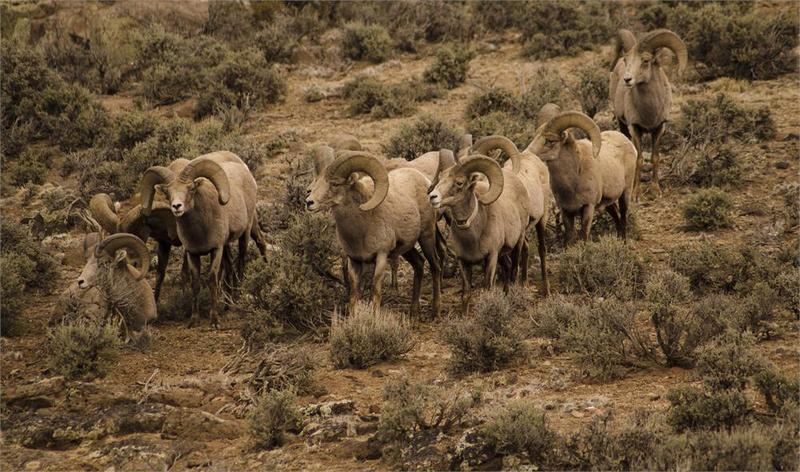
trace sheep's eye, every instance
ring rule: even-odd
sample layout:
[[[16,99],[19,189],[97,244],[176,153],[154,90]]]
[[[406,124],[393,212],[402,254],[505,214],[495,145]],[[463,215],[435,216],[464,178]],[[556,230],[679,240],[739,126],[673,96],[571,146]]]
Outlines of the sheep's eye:
[[[463,187],[464,183],[464,181],[460,179],[458,181],[457,179],[455,183],[458,188],[459,188]]]

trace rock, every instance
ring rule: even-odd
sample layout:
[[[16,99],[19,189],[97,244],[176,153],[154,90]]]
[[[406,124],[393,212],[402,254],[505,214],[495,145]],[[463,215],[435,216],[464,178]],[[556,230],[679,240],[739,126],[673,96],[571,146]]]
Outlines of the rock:
[[[187,468],[193,468],[206,466],[210,466],[212,462],[205,453],[198,450],[196,450],[189,453],[185,458],[185,463]]]
[[[787,161],[780,161],[775,164],[775,167],[778,169],[784,170],[789,168],[790,167],[790,163]]]
[[[173,439],[177,438],[190,440],[205,441],[220,439],[236,439],[244,434],[244,427],[236,421],[222,419],[210,413],[184,408],[179,408],[169,413],[165,419],[161,433],[163,439]]]
[[[800,134],[796,133],[789,133],[784,137],[783,141],[796,141],[800,140]]]
[[[555,409],[555,405],[556,406],[554,402],[548,402],[543,405],[544,410],[551,410]]]
[[[648,400],[652,401],[656,401],[660,399],[661,397],[662,396],[656,393],[650,393],[648,396]]]
[[[372,377],[381,378],[385,377],[385,376],[384,372],[379,369],[376,369],[371,372]]]
[[[198,408],[204,403],[204,394],[200,390],[189,388],[171,388],[167,390],[154,392],[149,395],[147,401],[155,403],[160,403],[177,407]]]
[[[353,412],[354,408],[354,401],[349,399],[338,400],[309,405],[303,409],[303,413],[307,416],[317,416],[328,417],[334,415],[339,415]]]
[[[458,441],[454,449],[454,455],[450,467],[451,470],[463,470],[486,463],[495,457],[493,450],[481,436],[477,427],[473,427],[464,431]]]
[[[350,448],[351,456],[360,461],[381,459],[382,455],[382,442],[373,437],[365,441],[360,441],[354,442]]]
[[[574,410],[570,412],[571,416],[575,417],[576,418],[583,418],[585,415],[586,414],[578,410]]]
[[[15,389],[5,389],[3,392],[3,401],[10,405],[20,401],[34,397],[40,397],[57,394],[64,390],[66,383],[65,378],[61,376],[48,378],[35,383],[20,386]]]

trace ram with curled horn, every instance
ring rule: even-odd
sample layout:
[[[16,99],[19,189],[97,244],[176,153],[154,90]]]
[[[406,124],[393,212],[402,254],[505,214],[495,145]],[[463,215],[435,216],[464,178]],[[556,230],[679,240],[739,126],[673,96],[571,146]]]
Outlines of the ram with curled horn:
[[[338,240],[343,252],[347,257],[347,275],[349,286],[349,307],[352,311],[360,295],[361,280],[365,264],[375,264],[372,282],[372,303],[375,310],[380,308],[383,278],[390,260],[400,255],[411,264],[414,274],[411,312],[414,316],[418,310],[425,259],[430,263],[433,282],[433,313],[438,315],[440,294],[441,270],[436,249],[436,215],[428,203],[426,195],[430,180],[414,168],[400,168],[389,171],[379,159],[365,151],[341,151],[337,154],[323,147],[314,153],[315,178],[308,188],[306,207],[311,212],[330,210],[334,218]],[[414,248],[418,242],[422,249],[424,258]]]
[[[105,311],[114,311],[122,315],[128,328],[139,331],[149,322],[157,318],[156,303],[153,292],[145,277],[149,268],[150,254],[144,242],[136,236],[128,233],[117,233],[100,240],[96,238],[86,238],[89,246],[85,248],[87,261],[77,281],[78,290],[85,292],[96,287],[100,292]]]
[[[575,237],[575,217],[581,217],[582,240],[588,241],[595,212],[606,209],[614,220],[619,238],[626,239],[628,217],[632,201],[636,163],[636,150],[632,142],[621,133],[614,131],[601,131],[591,118],[579,112],[562,112],[549,103],[539,115],[547,119],[538,128],[529,149],[540,157],[549,168],[550,184],[565,225],[566,244],[571,243]],[[569,128],[579,128],[588,135],[590,139],[577,139],[570,133]]]
[[[673,32],[665,29],[654,30],[644,35],[637,41],[631,32],[623,29],[619,31],[616,51],[609,83],[609,96],[613,103],[613,111],[622,132],[631,139],[637,150],[636,182],[634,190],[638,193],[638,181],[643,162],[642,137],[646,134],[650,135],[652,143],[652,187],[660,195],[659,170],[660,159],[659,144],[668,122],[672,101],[671,86],[658,52],[662,49],[669,49],[678,59],[678,74],[684,70],[688,61],[687,48],[681,39]]]
[[[221,151],[200,156],[192,160],[177,174],[168,168],[159,166],[150,167],[142,176],[140,192],[142,212],[146,217],[152,214],[155,192],[159,191],[164,195],[176,222],[178,236],[186,252],[193,294],[200,293],[201,255],[211,255],[209,278],[211,297],[210,315],[212,326],[218,327],[220,282],[223,263],[230,255],[226,248],[229,243],[238,242],[238,249],[235,281],[243,277],[249,241],[254,239],[263,257],[266,257],[266,245],[258,227],[255,210],[257,195],[257,186],[254,178],[247,166],[238,156],[229,152]],[[189,326],[194,326],[199,320],[200,302],[199,297],[193,297]]]
[[[521,260],[524,272],[527,266],[521,255],[526,244],[526,233],[531,221],[531,197],[521,175],[513,171],[513,165],[502,168],[495,160],[478,153],[499,146],[506,146],[505,142],[494,137],[488,141],[478,141],[471,149],[472,154],[462,153],[457,162],[450,150],[442,149],[439,155],[446,156],[436,176],[436,182],[429,194],[429,200],[434,207],[445,211],[451,224],[450,243],[457,259],[462,277],[462,310],[468,312],[472,289],[472,265],[484,264],[484,288],[494,287],[499,261],[508,259],[512,261],[503,279],[505,288],[516,279]],[[543,273],[545,288],[547,285],[546,272]]]

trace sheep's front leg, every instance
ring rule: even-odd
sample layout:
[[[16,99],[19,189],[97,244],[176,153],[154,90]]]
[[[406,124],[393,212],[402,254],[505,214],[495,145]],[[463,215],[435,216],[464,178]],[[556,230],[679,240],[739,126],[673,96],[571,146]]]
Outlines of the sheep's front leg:
[[[491,289],[494,285],[496,276],[499,253],[495,252],[490,252],[486,259],[484,278],[484,287],[487,289]]]
[[[652,152],[651,156],[652,162],[652,174],[653,188],[659,197],[662,193],[659,180],[659,165],[660,161],[659,148],[659,144],[666,128],[666,123],[662,123],[657,129],[651,132],[652,142]]]
[[[537,238],[538,250],[540,261],[542,280],[542,291],[544,296],[548,296],[550,292],[549,282],[547,274],[546,259],[546,247],[545,236],[546,226],[543,220],[541,220],[536,224]]]
[[[349,291],[348,312],[351,316],[354,312],[357,301],[360,297],[360,281],[363,268],[363,263],[348,258],[346,261],[347,280],[349,281]]]
[[[237,286],[242,279],[243,281],[246,261],[246,258],[250,240],[250,232],[245,232],[238,240],[237,268],[237,275],[234,281]]]
[[[185,252],[185,261],[187,262],[189,277],[191,283],[192,293],[192,303],[190,319],[188,325],[189,328],[196,326],[199,321],[201,279],[201,260],[199,255],[196,255]]]
[[[419,311],[420,298],[424,269],[424,260],[417,251],[417,250],[413,248],[404,254],[403,253],[403,258],[409,262],[413,269],[414,278],[413,283],[412,298],[410,310],[410,316],[415,317]]]
[[[424,257],[428,262],[431,268],[433,295],[433,316],[437,317],[440,310],[440,301],[443,263],[443,259],[439,252],[442,249],[437,248],[438,240],[438,230],[436,230],[433,238],[421,238],[420,243]]]
[[[373,311],[375,312],[379,311],[381,302],[383,278],[384,278],[386,269],[388,265],[388,256],[384,253],[379,253],[376,255],[374,272],[372,284],[372,295]]]
[[[393,257],[390,261],[391,269],[390,282],[390,286],[394,289],[398,289],[398,277],[399,261],[397,257]]]
[[[575,239],[576,236],[575,231],[575,216],[567,213],[563,213],[563,220],[565,232],[564,237],[564,243],[565,247],[571,245]]]
[[[581,223],[582,240],[585,242],[588,242],[590,238],[590,233],[593,220],[595,205],[585,205],[582,210]]]
[[[210,255],[211,259],[210,270],[208,281],[211,296],[210,319],[212,327],[217,328],[219,327],[219,322],[218,318],[219,314],[220,273],[224,250],[224,247],[212,249]]]
[[[614,202],[606,207],[606,212],[610,215],[614,222],[618,237],[624,240],[624,230],[619,212],[618,203]]]
[[[641,142],[641,136],[640,132],[635,125],[629,125],[628,129],[629,131],[630,137],[635,147],[637,154],[637,158],[635,170],[633,187],[634,197],[638,202],[639,194],[640,175],[643,164],[643,154]]]
[[[523,240],[523,242],[520,254],[520,259],[518,265],[520,273],[519,284],[524,287],[527,283],[528,274],[529,252],[529,244],[526,236]]]
[[[154,294],[155,300],[158,301],[160,294],[162,284],[166,274],[166,270],[169,260],[169,256],[171,245],[158,241],[156,250],[157,256],[157,273]]]
[[[471,295],[472,281],[472,265],[459,258],[457,258],[459,269],[462,279],[462,289],[461,298],[462,312],[467,315]]]

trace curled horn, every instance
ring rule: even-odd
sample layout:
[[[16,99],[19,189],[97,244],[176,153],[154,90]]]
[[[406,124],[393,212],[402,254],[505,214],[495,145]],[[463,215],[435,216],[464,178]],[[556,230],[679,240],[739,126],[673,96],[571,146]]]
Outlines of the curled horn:
[[[472,147],[473,143],[473,139],[472,134],[464,134],[461,139],[459,145],[458,152],[456,156],[457,161],[463,158],[468,156],[471,152]]]
[[[335,156],[335,152],[332,147],[325,145],[319,145],[312,148],[310,153],[313,160],[314,168],[314,175],[317,176],[322,175],[324,169],[334,161]]]
[[[429,188],[427,192],[431,192],[435,188],[438,183],[440,174],[447,169],[453,167],[456,163],[456,159],[452,151],[448,149],[440,149],[439,154],[439,159],[436,172]]]
[[[200,177],[208,179],[215,187],[218,193],[218,201],[220,205],[226,205],[230,197],[230,185],[227,174],[220,164],[210,158],[201,156],[191,161],[181,172],[179,177],[181,181],[188,183]]]
[[[559,135],[563,131],[569,128],[574,127],[580,128],[587,133],[592,143],[594,157],[598,157],[602,142],[600,129],[593,120],[583,113],[571,111],[562,113],[556,116],[549,121],[546,126],[544,132]]]
[[[498,163],[494,160],[488,157],[480,155],[472,155],[459,164],[458,172],[467,177],[474,172],[478,172],[484,174],[487,178],[489,182],[489,187],[488,191],[482,194],[478,195],[478,199],[483,205],[488,205],[497,200],[502,193],[504,185],[504,181],[503,172]]]
[[[112,234],[118,231],[119,218],[116,213],[112,199],[108,194],[100,193],[93,196],[89,203],[89,207],[92,216],[107,233]]]
[[[473,146],[473,152],[482,155],[488,155],[489,152],[495,149],[500,149],[508,155],[512,162],[513,169],[514,173],[519,173],[521,165],[521,155],[515,144],[509,139],[503,136],[497,135],[480,138]]]
[[[136,280],[141,280],[148,272],[150,261],[149,251],[144,242],[134,235],[127,233],[117,233],[106,238],[98,244],[95,254],[99,256],[103,252],[112,258],[118,249],[126,249],[129,253],[132,252],[135,259],[139,261],[139,268],[136,276]]]
[[[639,51],[648,51],[654,53],[658,48],[665,47],[671,50],[678,57],[678,67],[679,73],[683,71],[688,62],[688,53],[687,48],[683,41],[672,31],[665,29],[659,29],[650,32],[643,36],[638,45]]]
[[[537,121],[536,123],[537,127],[540,127],[549,121],[556,116],[561,113],[561,108],[557,105],[552,103],[548,103],[543,105],[537,115]]]
[[[615,43],[615,56],[610,68],[613,70],[619,58],[623,56],[627,52],[636,46],[637,42],[633,33],[627,29],[619,29]]]
[[[144,172],[140,185],[140,199],[142,212],[145,216],[149,216],[152,207],[155,192],[154,187],[155,185],[169,182],[173,180],[175,175],[170,169],[162,166],[152,166]]]
[[[388,172],[382,163],[375,157],[371,154],[361,151],[343,151],[327,168],[326,172],[329,179],[345,179],[355,172],[362,172],[368,175],[374,181],[374,191],[370,199],[360,205],[360,210],[365,211],[372,210],[382,203],[386,197],[389,187]]]

